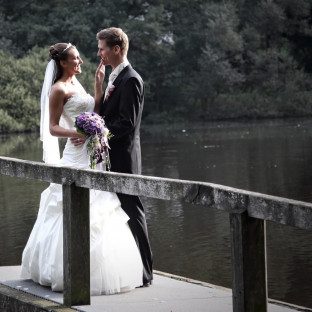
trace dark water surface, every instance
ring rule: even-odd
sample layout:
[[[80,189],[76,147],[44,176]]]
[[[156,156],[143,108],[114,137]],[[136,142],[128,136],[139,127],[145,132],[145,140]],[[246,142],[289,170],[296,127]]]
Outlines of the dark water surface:
[[[225,122],[178,126],[169,128],[163,126],[145,127],[142,131],[143,174],[148,175],[210,182],[268,194],[312,202],[312,120],[302,120],[243,122]],[[145,205],[150,236],[156,269],[201,280],[220,285],[231,287],[231,271],[229,217],[227,213],[199,206],[186,205],[176,201],[165,201],[142,198]],[[312,232],[267,222],[267,245],[269,297],[306,306],[312,307],[311,286],[312,274]],[[0,265],[9,265],[20,264],[21,254],[37,215],[40,193],[49,184],[35,181],[0,176]],[[21,135],[0,136],[0,155],[32,160],[41,161],[41,145],[37,134],[23,134]]]

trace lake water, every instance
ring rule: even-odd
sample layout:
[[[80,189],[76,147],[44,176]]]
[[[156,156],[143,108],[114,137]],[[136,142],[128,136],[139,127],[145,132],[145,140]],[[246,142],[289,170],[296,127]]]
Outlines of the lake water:
[[[312,119],[246,122],[216,122],[170,127],[161,126],[143,127],[141,136],[144,175],[210,182],[294,199],[312,202]],[[199,206],[182,204],[178,201],[165,201],[142,198],[145,205],[150,238],[154,256],[155,269],[164,271],[224,286],[231,287],[231,263],[229,217],[227,213]],[[269,297],[306,306],[312,307],[311,289],[312,269],[312,232],[267,222],[267,245]],[[22,252],[37,215],[40,193],[49,184],[36,181],[0,176],[0,260],[0,265],[13,265],[20,264]],[[41,143],[38,138],[38,134],[23,134],[19,135],[0,136],[0,155],[30,160],[41,161]]]

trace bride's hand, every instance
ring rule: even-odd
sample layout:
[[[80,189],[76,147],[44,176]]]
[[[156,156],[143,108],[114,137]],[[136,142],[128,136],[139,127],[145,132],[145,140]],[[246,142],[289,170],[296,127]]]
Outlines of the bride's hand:
[[[84,144],[85,142],[85,136],[83,134],[79,134],[77,133],[78,136],[74,137],[71,137],[70,139],[71,143],[75,144],[74,145],[74,146],[78,146]]]
[[[96,71],[95,76],[95,84],[102,87],[104,81],[105,75],[105,67],[103,59],[101,59],[101,61]]]

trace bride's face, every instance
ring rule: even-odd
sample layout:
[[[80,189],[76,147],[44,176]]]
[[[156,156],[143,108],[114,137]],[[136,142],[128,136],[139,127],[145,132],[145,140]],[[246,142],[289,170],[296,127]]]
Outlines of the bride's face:
[[[80,74],[81,72],[81,65],[83,62],[77,49],[75,48],[73,48],[69,50],[67,56],[67,60],[63,61],[61,61],[62,63],[60,64],[64,67],[62,68],[67,71],[71,74]]]

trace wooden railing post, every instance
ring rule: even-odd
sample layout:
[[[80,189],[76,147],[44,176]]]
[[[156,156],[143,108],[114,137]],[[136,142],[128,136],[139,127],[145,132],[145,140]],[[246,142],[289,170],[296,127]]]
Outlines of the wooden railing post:
[[[230,213],[230,221],[232,253],[232,279],[233,301],[233,312],[267,312],[267,291],[266,236],[266,225],[264,220],[257,219],[249,217],[247,211],[240,213]]]
[[[266,220],[307,230],[312,230],[312,203],[298,201],[204,182],[178,180],[95,170],[89,170],[50,165],[36,162],[0,156],[0,174],[22,178],[38,180],[53,183],[63,184],[64,214],[64,304],[69,305],[82,304],[90,304],[90,257],[89,250],[90,246],[89,217],[89,188],[99,190],[167,200],[181,200],[188,203],[203,205],[210,208],[215,208],[229,212],[230,216],[232,251],[233,297],[233,308],[235,312],[254,311],[267,311],[266,241],[265,224]],[[248,213],[241,211],[248,203]],[[65,182],[62,177],[68,177]],[[67,180],[75,181],[75,184]]]
[[[64,289],[64,305],[68,306],[79,305],[90,305],[90,239],[89,206],[89,189],[75,186],[75,184],[68,181],[64,181],[63,186],[63,243]]]

